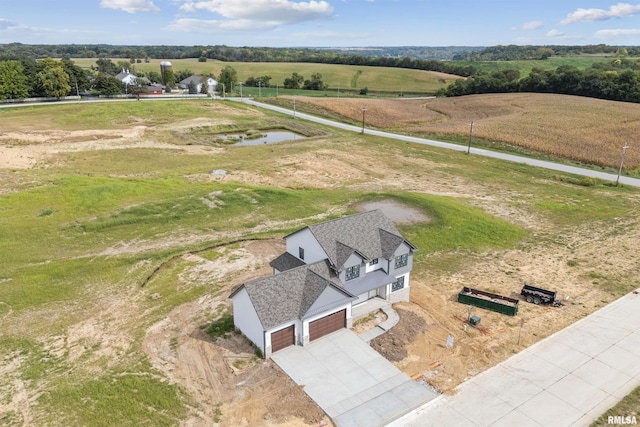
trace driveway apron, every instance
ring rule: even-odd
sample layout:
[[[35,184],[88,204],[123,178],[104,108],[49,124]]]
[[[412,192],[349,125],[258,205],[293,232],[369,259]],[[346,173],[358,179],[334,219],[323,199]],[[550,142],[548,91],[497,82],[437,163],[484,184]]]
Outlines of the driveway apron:
[[[437,396],[435,392],[422,384],[415,382],[369,346],[350,330],[343,329],[304,346],[292,346],[273,354],[272,358],[332,419],[340,427],[382,426],[420,406]]]

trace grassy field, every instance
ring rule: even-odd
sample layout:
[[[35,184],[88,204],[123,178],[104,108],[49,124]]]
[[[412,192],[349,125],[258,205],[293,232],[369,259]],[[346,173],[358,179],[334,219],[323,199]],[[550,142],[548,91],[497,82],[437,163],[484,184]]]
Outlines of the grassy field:
[[[249,77],[272,76],[271,87],[261,89],[262,96],[276,96],[276,84],[279,84],[278,94],[291,94],[304,93],[299,91],[290,91],[282,89],[284,80],[296,72],[309,80],[312,74],[318,73],[322,75],[324,83],[328,85],[329,89],[315,95],[322,96],[336,96],[340,93],[345,94],[358,94],[361,89],[366,87],[372,92],[383,92],[397,94],[432,94],[460,77],[446,74],[415,70],[393,68],[309,63],[267,63],[223,62],[210,60],[206,62],[199,62],[195,59],[171,59],[173,70],[191,70],[194,74],[209,73],[218,76],[224,67],[231,66],[237,71],[238,82],[245,82]],[[153,71],[160,72],[160,60],[154,59],[147,63],[137,63],[129,70]],[[73,58],[76,64],[87,69],[94,65],[96,60],[92,58]],[[258,89],[244,88],[249,93],[257,93]],[[235,87],[236,91],[239,95],[239,90]]]
[[[308,223],[353,212],[355,204],[389,197],[418,209],[433,219],[429,224],[401,226],[403,233],[420,249],[415,260],[416,277],[433,271],[456,275],[463,260],[553,240],[576,229],[602,228],[624,235],[619,219],[639,220],[638,192],[633,188],[572,185],[569,176],[493,160],[293,122],[291,118],[258,110],[245,105],[206,101],[177,101],[50,106],[0,110],[4,130],[15,135],[0,142],[1,149],[16,150],[49,144],[28,136],[65,132],[71,140],[94,139],[91,130],[111,130],[146,125],[145,141],[173,146],[123,147],[122,137],[106,142],[104,147],[55,153],[42,157],[33,168],[0,168],[0,359],[0,409],[0,425],[177,425],[194,406],[193,397],[151,365],[141,343],[148,329],[181,305],[206,297],[219,298],[221,307],[228,303],[229,277],[188,276],[194,263],[187,255],[197,253],[213,261],[223,256],[216,247],[241,240],[279,237]],[[234,129],[258,129],[290,126],[316,138],[301,142],[249,147],[215,146],[202,136]],[[599,272],[601,279],[593,286],[614,297],[629,291],[637,282]],[[485,205],[471,202],[476,190],[504,198]],[[17,394],[15,383],[30,403],[29,409],[9,405]],[[495,209],[499,205],[533,219],[515,221]],[[229,179],[211,179],[213,169],[229,170]],[[445,183],[436,188],[431,181],[437,178]],[[202,325],[218,314],[212,312]],[[465,185],[477,186],[465,193]]]
[[[463,65],[473,66],[482,71],[491,72],[512,69],[516,69],[520,71],[521,77],[527,76],[533,68],[539,68],[547,70],[555,69],[561,66],[569,65],[574,66],[580,69],[590,68],[593,64],[600,63],[606,63],[610,62],[615,58],[596,56],[574,56],[570,57],[551,57],[545,60],[525,60],[503,61],[455,61]]]

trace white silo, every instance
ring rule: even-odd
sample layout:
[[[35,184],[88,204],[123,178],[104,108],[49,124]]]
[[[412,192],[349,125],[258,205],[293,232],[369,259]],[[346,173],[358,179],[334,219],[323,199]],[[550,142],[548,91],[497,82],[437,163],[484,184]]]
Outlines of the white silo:
[[[172,71],[172,63],[168,61],[162,61],[160,64],[161,83],[164,85],[166,82],[165,75],[166,71]]]

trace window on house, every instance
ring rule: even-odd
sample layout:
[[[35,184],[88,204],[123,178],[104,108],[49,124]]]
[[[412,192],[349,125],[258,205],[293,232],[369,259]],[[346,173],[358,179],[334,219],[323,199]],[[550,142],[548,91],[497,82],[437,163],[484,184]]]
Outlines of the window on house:
[[[304,248],[300,247],[299,248],[299,258],[302,260],[304,260]]]
[[[392,292],[394,292],[404,288],[404,276],[402,276],[398,278],[397,277],[396,281],[392,282]]]
[[[345,276],[345,280],[350,280],[359,277],[359,275],[360,265],[354,265],[354,266],[346,268]]]
[[[370,267],[371,266],[378,264],[378,258],[374,258],[376,259],[371,260],[369,263]]]
[[[397,256],[395,259],[395,268],[398,268],[406,266],[408,262],[408,254],[404,254],[404,255]]]

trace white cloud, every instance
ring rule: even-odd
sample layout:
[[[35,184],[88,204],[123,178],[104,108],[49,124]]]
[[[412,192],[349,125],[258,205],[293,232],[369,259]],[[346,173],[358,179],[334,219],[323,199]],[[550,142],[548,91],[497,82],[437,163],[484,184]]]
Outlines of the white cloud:
[[[519,27],[517,27],[517,29],[530,30],[535,30],[540,28],[543,27],[543,23],[540,21],[533,21],[525,23]]]
[[[169,31],[184,32],[221,33],[228,31],[247,31],[251,30],[260,31],[277,27],[278,23],[268,21],[258,22],[243,19],[235,20],[212,20],[190,19],[183,18],[176,20],[166,27]]]
[[[607,10],[593,8],[589,9],[579,8],[575,11],[567,15],[567,17],[560,22],[565,25],[580,22],[589,22],[602,21],[614,18],[621,18],[638,14],[640,14],[640,5],[633,5],[626,3],[619,3],[612,6]]]
[[[600,30],[595,33],[595,36],[601,38],[607,38],[623,36],[640,36],[640,29],[607,29],[605,30]]]
[[[197,31],[212,32],[234,30],[263,30],[276,28],[280,26],[321,19],[329,18],[334,12],[333,8],[327,1],[316,1],[298,2],[286,0],[218,0],[192,1],[188,0],[179,7],[182,11],[190,13],[201,11],[209,12],[223,18],[210,20],[198,19],[177,19],[166,28],[175,31]]]
[[[9,20],[0,18],[0,31],[2,31],[10,29],[16,26],[17,25],[10,21]]]
[[[118,10],[122,10],[129,13],[148,12],[159,12],[160,10],[153,2],[152,0],[101,0],[100,6],[104,8],[109,8]]]
[[[549,37],[555,38],[556,37],[562,37],[566,34],[562,32],[555,29],[548,31],[546,35]]]

